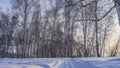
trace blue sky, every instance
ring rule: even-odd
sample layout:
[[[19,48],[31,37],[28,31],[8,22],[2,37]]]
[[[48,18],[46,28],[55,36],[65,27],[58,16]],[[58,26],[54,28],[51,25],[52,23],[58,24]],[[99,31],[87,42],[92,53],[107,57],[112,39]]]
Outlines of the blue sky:
[[[2,11],[6,12],[8,8],[10,10],[11,10],[11,6],[12,8],[10,1],[12,0],[0,0],[0,6],[2,9]]]

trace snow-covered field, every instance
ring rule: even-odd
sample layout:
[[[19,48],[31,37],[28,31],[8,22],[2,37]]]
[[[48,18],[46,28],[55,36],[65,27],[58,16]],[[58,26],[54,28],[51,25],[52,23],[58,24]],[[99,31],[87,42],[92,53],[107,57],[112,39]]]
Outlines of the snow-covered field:
[[[120,58],[35,58],[21,59],[13,58],[15,59],[9,58],[1,58],[0,61],[0,68],[120,68]]]

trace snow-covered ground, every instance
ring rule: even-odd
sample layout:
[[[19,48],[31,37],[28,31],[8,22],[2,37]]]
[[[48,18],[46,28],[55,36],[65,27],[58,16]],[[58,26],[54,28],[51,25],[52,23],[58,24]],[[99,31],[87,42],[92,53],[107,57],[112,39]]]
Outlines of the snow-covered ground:
[[[35,58],[21,59],[13,58],[15,59],[9,58],[1,58],[0,61],[0,68],[120,68],[120,58]]]

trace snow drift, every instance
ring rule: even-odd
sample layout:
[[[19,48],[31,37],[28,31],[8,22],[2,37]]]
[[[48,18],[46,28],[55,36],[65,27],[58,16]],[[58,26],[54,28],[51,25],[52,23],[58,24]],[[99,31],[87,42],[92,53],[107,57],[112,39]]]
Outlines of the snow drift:
[[[6,58],[2,59],[1,57],[0,62],[0,68],[120,68],[120,58],[37,58],[35,59],[33,58],[29,59],[31,58],[27,59],[16,59],[18,58],[14,59],[10,58]]]

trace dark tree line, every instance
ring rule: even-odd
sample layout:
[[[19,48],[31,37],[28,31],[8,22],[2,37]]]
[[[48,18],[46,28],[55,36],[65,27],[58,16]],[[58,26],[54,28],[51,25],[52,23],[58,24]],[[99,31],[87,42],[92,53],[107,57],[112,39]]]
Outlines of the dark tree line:
[[[48,5],[44,6],[43,5],[42,0],[12,0],[13,10],[12,8],[13,12],[11,13],[7,13],[0,11],[0,57],[11,57],[26,58],[37,57],[35,58],[42,57],[96,57],[94,56],[100,57],[104,57],[106,53],[107,42],[109,41],[108,39],[112,34],[113,29],[112,28],[114,24],[113,17],[113,12],[109,12],[112,11],[113,7],[107,10],[101,9],[105,6],[98,5],[102,2],[99,0],[51,0],[47,0],[43,1]],[[119,43],[119,39],[115,46],[110,52],[109,56],[116,56]],[[103,11],[102,13],[100,12]]]

